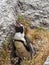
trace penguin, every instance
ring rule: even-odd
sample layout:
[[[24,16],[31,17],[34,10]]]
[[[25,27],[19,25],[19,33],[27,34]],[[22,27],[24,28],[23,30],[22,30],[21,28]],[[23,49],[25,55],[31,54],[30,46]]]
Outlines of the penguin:
[[[31,58],[32,60],[32,58],[36,53],[36,52],[35,48],[26,36],[24,32],[24,26],[21,24],[17,22],[16,23],[15,28],[15,32],[14,39],[12,40],[17,41],[22,42],[22,43],[26,50],[30,53]],[[22,60],[22,58],[20,56],[16,55],[15,51],[13,55],[15,57],[19,56],[17,57],[19,57],[17,63],[16,61],[16,65],[19,64],[17,65],[21,65],[20,64]],[[13,51],[17,50],[14,44],[13,47]],[[13,43],[14,43],[14,42],[13,41]]]
[[[24,32],[24,26],[21,24],[17,22],[15,28],[16,34],[15,32],[14,39],[14,40],[19,41],[21,41],[28,52],[30,52],[31,56],[32,59],[32,55],[33,57],[36,53],[36,52],[35,48],[26,36]]]

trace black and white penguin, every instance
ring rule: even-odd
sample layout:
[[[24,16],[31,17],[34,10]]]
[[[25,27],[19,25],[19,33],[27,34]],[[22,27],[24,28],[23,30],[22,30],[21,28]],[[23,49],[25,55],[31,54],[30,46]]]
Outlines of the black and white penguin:
[[[15,28],[16,32],[14,36],[14,40],[20,41],[23,42],[24,47],[25,45],[26,50],[30,52],[31,53],[31,57],[34,56],[36,52],[34,47],[27,37],[25,35],[24,30],[24,26],[21,24],[17,22],[16,21],[16,25]]]
[[[30,53],[32,59],[32,55],[33,57],[36,53],[36,51],[34,47],[27,37],[25,35],[24,30],[24,26],[23,25],[18,23],[17,21],[15,27],[15,32],[16,32],[14,36],[14,40],[17,41],[18,41],[22,42],[27,51],[30,52]],[[18,62],[18,64],[20,60],[19,58]]]

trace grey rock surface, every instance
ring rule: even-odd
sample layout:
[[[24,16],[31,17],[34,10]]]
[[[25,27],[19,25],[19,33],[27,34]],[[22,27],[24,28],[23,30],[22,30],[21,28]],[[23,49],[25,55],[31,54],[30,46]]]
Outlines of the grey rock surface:
[[[30,1],[26,0],[18,0],[18,5],[17,3],[18,7],[17,10],[18,14],[25,15],[25,16],[30,18],[32,23],[31,24],[35,26],[39,27],[39,26],[44,28],[49,29],[49,0],[28,0]]]
[[[0,46],[4,40],[5,41],[6,38],[8,34],[11,34],[9,33],[13,31],[13,30],[11,25],[14,24],[15,24],[16,19],[17,19],[15,7],[17,6],[17,0],[0,0]]]

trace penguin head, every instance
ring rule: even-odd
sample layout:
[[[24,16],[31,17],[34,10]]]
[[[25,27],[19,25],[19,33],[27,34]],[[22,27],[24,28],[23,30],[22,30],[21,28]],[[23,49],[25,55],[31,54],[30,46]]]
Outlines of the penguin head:
[[[20,31],[21,35],[24,31],[24,26],[20,23],[16,22],[15,27],[16,34],[17,33],[19,33]]]

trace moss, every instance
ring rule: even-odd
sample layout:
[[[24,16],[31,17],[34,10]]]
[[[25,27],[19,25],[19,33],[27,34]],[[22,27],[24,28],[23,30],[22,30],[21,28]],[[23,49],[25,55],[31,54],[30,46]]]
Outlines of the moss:
[[[22,16],[18,15],[18,20],[21,20],[22,18]]]

